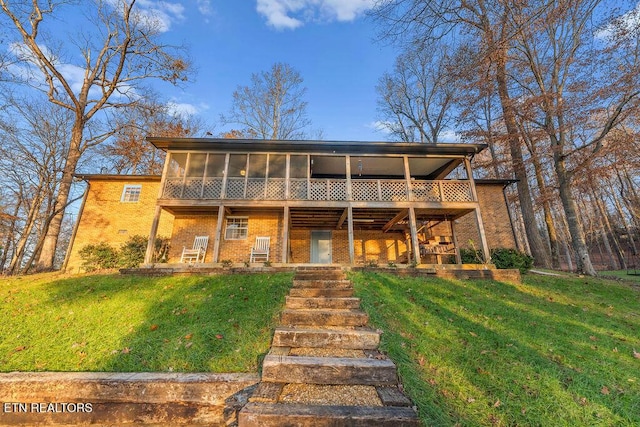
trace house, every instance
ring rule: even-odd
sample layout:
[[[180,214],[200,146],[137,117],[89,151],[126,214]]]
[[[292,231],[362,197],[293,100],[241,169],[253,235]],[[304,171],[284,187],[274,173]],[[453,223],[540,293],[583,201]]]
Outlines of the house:
[[[516,247],[503,189],[509,180],[473,180],[472,158],[487,147],[483,144],[440,144],[361,142],[248,140],[243,139],[149,138],[150,143],[167,153],[163,176],[78,175],[89,184],[67,262],[68,270],[76,271],[82,263],[78,253],[85,244],[105,241],[117,247],[135,233],[150,237],[145,263],[152,265],[153,241],[157,235],[170,239],[169,263],[179,263],[184,248],[192,247],[196,236],[208,236],[204,264],[247,263],[258,236],[269,242],[268,261],[273,264],[336,264],[349,265],[386,264],[441,265],[460,263],[460,248],[472,246],[482,251],[487,259],[491,247]]]

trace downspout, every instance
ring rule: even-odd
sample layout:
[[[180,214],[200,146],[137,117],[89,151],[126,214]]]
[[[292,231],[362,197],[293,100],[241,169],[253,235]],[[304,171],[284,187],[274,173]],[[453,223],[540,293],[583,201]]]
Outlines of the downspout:
[[[90,187],[90,182],[84,178],[79,178],[87,183],[83,196],[77,219],[72,234],[63,263],[61,270],[66,272],[67,266],[69,261],[70,255],[74,245],[76,236],[85,206],[89,191]]]

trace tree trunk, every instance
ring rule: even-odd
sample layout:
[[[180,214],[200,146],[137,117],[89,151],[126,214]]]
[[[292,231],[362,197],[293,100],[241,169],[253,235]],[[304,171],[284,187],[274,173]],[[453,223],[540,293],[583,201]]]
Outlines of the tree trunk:
[[[592,193],[594,197],[594,202],[596,203],[603,227],[603,238],[607,240],[607,236],[613,244],[613,249],[610,244],[608,249],[615,253],[615,257],[617,258],[617,265],[614,265],[614,269],[626,269],[626,263],[623,252],[621,248],[613,228],[612,228],[608,210],[604,206],[601,198],[599,198],[592,186]],[[616,264],[614,261],[612,264]]]
[[[550,268],[551,264],[546,245],[543,241],[538,230],[537,223],[531,197],[531,193],[524,163],[522,150],[514,107],[508,92],[506,68],[506,52],[504,48],[498,48],[496,55],[496,81],[504,119],[508,135],[508,140],[515,176],[518,181],[517,185],[523,221],[527,224],[526,234],[535,264],[544,268]]]
[[[47,227],[42,231],[46,233],[42,243],[41,250],[35,267],[36,271],[49,271],[54,269],[54,264],[56,249],[63,219],[73,180],[73,175],[75,171],[81,155],[80,149],[83,137],[84,122],[81,118],[77,118],[72,129],[70,144],[57,196],[53,206],[53,216]]]
[[[629,240],[629,244],[632,251],[633,255],[638,255],[638,249],[635,242],[633,235],[628,225],[626,217],[619,200],[617,196],[613,195],[612,197],[617,211]]]
[[[578,273],[582,273],[591,276],[596,276],[597,274],[592,264],[586,244],[582,227],[577,212],[576,202],[571,192],[570,184],[568,174],[566,170],[564,160],[558,150],[554,150],[554,166],[557,174],[559,191],[564,211],[576,258],[576,268]]]

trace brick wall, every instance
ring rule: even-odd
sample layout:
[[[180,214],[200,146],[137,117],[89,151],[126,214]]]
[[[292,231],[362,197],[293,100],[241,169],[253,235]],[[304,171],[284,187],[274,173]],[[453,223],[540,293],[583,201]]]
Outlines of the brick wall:
[[[514,238],[511,226],[509,215],[502,191],[502,184],[477,184],[476,187],[484,226],[489,248],[517,248]],[[464,248],[471,248],[469,240],[473,241],[477,250],[482,247],[480,240],[474,212],[472,212],[459,219],[455,223],[455,229],[459,245]]]
[[[247,212],[234,212],[231,216],[243,216],[248,217],[248,235],[247,239],[239,240],[225,240],[224,234],[226,223],[223,226],[222,239],[220,243],[220,248],[219,261],[230,260],[235,263],[249,261],[250,257],[251,249],[255,243],[257,237],[270,237],[270,243],[269,262],[281,262],[281,245],[282,221],[283,213],[272,211],[255,211],[251,213]]]
[[[195,236],[209,236],[208,244],[205,256],[205,262],[211,262],[212,257],[217,219],[217,215],[176,215],[174,219],[173,224],[168,263],[179,262],[184,248],[193,248]]]
[[[148,236],[151,228],[160,184],[159,178],[155,180],[130,176],[123,176],[122,178],[96,179],[90,181],[89,190],[85,204],[79,220],[77,231],[69,257],[67,271],[75,273],[80,272],[82,263],[79,252],[85,245],[106,242],[112,246],[118,248],[132,236],[137,235]],[[142,185],[139,202],[121,202],[122,193],[125,185]],[[169,237],[172,231],[173,223],[173,216],[166,212],[162,212],[158,230],[158,236]]]

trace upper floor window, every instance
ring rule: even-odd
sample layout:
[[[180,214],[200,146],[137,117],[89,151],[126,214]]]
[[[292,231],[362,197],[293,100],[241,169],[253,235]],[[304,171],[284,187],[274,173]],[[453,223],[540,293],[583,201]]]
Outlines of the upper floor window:
[[[225,240],[243,240],[247,238],[248,232],[248,217],[228,217],[226,226],[225,235]]]
[[[138,202],[140,198],[141,189],[141,185],[125,185],[121,197],[121,202]]]

